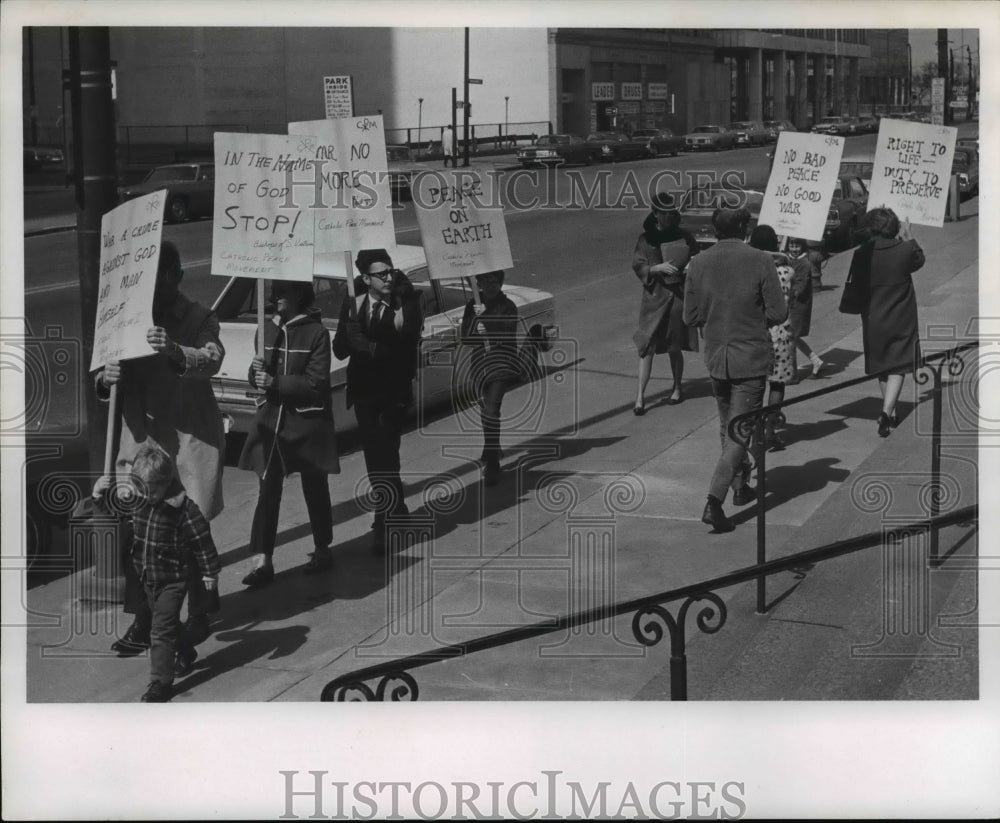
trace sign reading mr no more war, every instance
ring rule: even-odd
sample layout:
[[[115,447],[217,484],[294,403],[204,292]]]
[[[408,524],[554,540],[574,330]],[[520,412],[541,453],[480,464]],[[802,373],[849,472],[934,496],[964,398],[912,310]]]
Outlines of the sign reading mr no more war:
[[[943,226],[949,188],[957,128],[883,118],[880,123],[868,203],[868,209],[883,206],[892,209],[901,221],[907,219],[912,223],[939,227]]]
[[[837,178],[845,138],[818,134],[782,132],[776,145],[773,165],[763,201],[758,223],[771,226],[777,234],[818,241],[822,239],[828,213]]]
[[[312,280],[314,229],[310,205],[314,202],[313,171],[316,138],[299,136],[215,133],[215,196],[211,274],[285,280]]]
[[[415,197],[414,201],[431,279],[446,279],[472,276],[496,270],[509,269],[513,265],[502,207],[482,205],[495,201],[484,194],[482,177],[477,173],[464,169],[433,176],[433,180],[421,181],[421,196]]]
[[[307,134],[315,136],[314,156],[320,197],[313,215],[315,248],[314,274],[331,277],[347,277],[342,254],[368,248],[387,248],[396,244],[383,119],[380,115],[288,123],[289,135]]]
[[[154,353],[146,340],[147,330],[153,326],[152,309],[160,250],[163,213],[168,191],[162,190],[128,201],[102,216],[98,302],[95,323],[91,371],[101,368],[111,359],[122,360],[147,356]]]

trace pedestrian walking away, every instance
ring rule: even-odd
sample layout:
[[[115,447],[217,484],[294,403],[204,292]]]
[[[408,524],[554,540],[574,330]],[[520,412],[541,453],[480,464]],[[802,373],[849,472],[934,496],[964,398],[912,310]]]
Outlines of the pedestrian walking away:
[[[455,138],[454,131],[449,124],[443,131],[442,143],[442,147],[444,155],[444,167],[447,168],[450,162],[453,168],[456,167],[455,160]]]
[[[743,506],[754,499],[757,490],[748,485],[749,470],[745,445],[729,437],[728,423],[738,415],[761,408],[765,382],[773,357],[768,327],[786,321],[788,311],[771,254],[753,248],[744,243],[750,215],[746,209],[718,209],[712,218],[718,242],[690,262],[685,287],[684,322],[703,328],[705,360],[718,408],[722,451],[711,480],[702,520],[716,532],[732,531],[734,527],[722,509],[728,487],[734,490],[733,503]]]
[[[883,405],[877,421],[878,436],[887,437],[900,421],[895,408],[906,374],[913,371],[921,360],[917,303],[912,274],[924,265],[925,259],[922,249],[910,235],[908,223],[901,226],[897,215],[889,208],[874,208],[865,215],[863,226],[870,239],[853,253],[848,279],[859,285],[862,298],[861,314],[865,372],[870,375],[882,373],[878,379]]]
[[[504,396],[521,378],[522,372],[517,343],[518,315],[517,306],[503,293],[504,271],[494,271],[477,276],[476,281],[483,301],[478,304],[471,300],[466,305],[461,325],[461,341],[473,347],[471,364],[473,380],[480,408],[484,443],[481,455],[482,473],[485,486],[495,486],[500,478],[502,453],[500,443],[501,407]]]
[[[699,350],[697,330],[684,323],[684,274],[688,261],[700,251],[693,235],[680,227],[680,215],[673,197],[667,193],[659,193],[653,199],[651,212],[645,219],[633,255],[632,268],[642,285],[638,325],[633,337],[639,358],[637,395],[633,411],[638,417],[646,413],[645,393],[651,374],[654,355],[666,352],[669,356],[673,385],[667,404],[674,405],[682,402],[683,352]]]
[[[764,405],[781,404],[784,399],[786,385],[794,380],[797,368],[794,333],[791,321],[791,312],[789,307],[789,316],[784,322],[769,326],[773,357],[771,368],[768,374],[767,395]],[[771,253],[786,302],[789,306],[793,289],[794,271],[786,256],[778,251],[778,239],[773,227],[760,223],[753,231],[749,239],[749,246]],[[781,412],[772,412],[765,417],[764,448],[770,451],[779,451],[785,449],[785,444],[775,430],[779,420],[785,419]]]
[[[175,467],[169,456],[155,444],[143,444],[135,454],[130,472],[133,500],[128,509],[132,535],[130,560],[143,587],[150,614],[150,682],[141,702],[167,702],[172,698],[175,673],[189,673],[198,654],[180,619],[182,604],[190,588],[190,580],[197,577],[207,591],[216,593],[220,563],[207,521],[194,501],[186,494],[177,477]],[[100,501],[108,493],[113,478],[105,475],[95,483],[93,497]]]
[[[349,301],[344,301],[333,342],[333,354],[341,359],[349,359],[347,368],[346,405],[355,410],[375,512],[373,548],[380,552],[386,548],[386,522],[388,516],[402,517],[408,514],[400,472],[400,452],[403,421],[413,402],[413,389],[423,317],[420,295],[402,272],[394,268],[391,258],[383,248],[359,251],[355,263],[361,274],[354,306],[357,317],[351,318]]]
[[[225,355],[220,338],[219,322],[214,312],[186,298],[179,290],[184,275],[179,252],[174,242],[164,241],[161,245],[152,309],[153,326],[147,332],[147,340],[155,354],[122,362],[113,359],[94,375],[98,399],[108,400],[111,386],[118,383],[122,422],[116,465],[119,475],[127,476],[139,447],[154,443],[171,457],[184,490],[208,521],[223,509],[222,478],[225,450],[225,431],[210,380],[220,369]],[[125,657],[138,654],[148,648],[151,617],[141,585],[129,562],[125,562],[124,611],[135,619],[123,636],[112,644],[112,649]],[[196,581],[189,598],[187,631],[199,642],[211,633],[208,615],[215,603]]]
[[[310,282],[272,281],[271,297],[276,309],[270,323],[265,323],[263,347],[258,339],[248,376],[249,385],[263,393],[257,400],[256,417],[239,460],[240,468],[255,470],[259,478],[259,493],[251,529],[250,544],[254,559],[253,569],[241,581],[250,588],[265,586],[274,580],[273,558],[284,479],[290,474],[299,473],[313,538],[314,550],[304,569],[307,574],[327,569],[333,564],[331,504],[327,475],[340,473],[330,387],[331,353],[328,333],[317,310],[311,307],[316,296]]]
[[[822,288],[818,266],[813,258],[809,255],[806,242],[800,238],[789,238],[787,245],[788,256],[794,272],[789,300],[789,318],[796,348],[809,358],[812,365],[811,378],[818,378],[824,365],[822,360],[812,349],[805,339],[810,332],[813,300],[813,292]]]

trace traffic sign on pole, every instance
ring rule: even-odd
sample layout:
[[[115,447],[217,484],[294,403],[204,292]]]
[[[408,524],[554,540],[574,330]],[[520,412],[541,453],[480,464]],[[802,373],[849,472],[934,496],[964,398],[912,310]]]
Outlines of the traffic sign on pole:
[[[483,79],[469,78],[467,82],[470,84],[477,84],[479,85],[483,84]]]

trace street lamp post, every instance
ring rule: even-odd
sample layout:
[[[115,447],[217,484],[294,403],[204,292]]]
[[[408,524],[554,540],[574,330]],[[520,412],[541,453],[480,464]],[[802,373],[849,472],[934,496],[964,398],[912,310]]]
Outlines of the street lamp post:
[[[907,90],[907,105],[908,109],[912,110],[913,103],[912,86],[912,47],[909,41],[906,43],[908,55],[908,67],[907,82],[906,86]]]
[[[421,96],[418,100],[418,148],[417,153],[419,157],[420,151],[420,147],[422,140],[421,132],[422,130],[422,107],[423,99]]]
[[[509,145],[509,96],[505,96],[505,127],[504,132],[506,141]],[[971,62],[971,55],[970,60]]]

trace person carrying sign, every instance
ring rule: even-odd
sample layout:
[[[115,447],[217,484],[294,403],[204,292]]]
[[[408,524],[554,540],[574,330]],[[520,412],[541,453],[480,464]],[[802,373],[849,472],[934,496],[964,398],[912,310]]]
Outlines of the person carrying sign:
[[[254,569],[241,581],[251,589],[270,585],[274,577],[273,557],[284,478],[299,472],[313,537],[314,551],[304,570],[308,575],[328,568],[333,564],[331,503],[327,475],[340,472],[331,402],[329,334],[321,321],[319,311],[312,308],[315,296],[311,282],[272,281],[271,294],[276,310],[271,323],[265,324],[263,346],[259,342],[247,376],[250,385],[264,393],[259,399],[256,417],[239,460],[239,468],[255,470],[259,478],[259,496],[252,523],[250,543],[254,558]]]
[[[382,248],[358,251],[355,264],[361,274],[358,292],[352,307],[350,300],[344,301],[332,345],[334,355],[340,359],[349,359],[347,370],[346,405],[355,411],[374,503],[374,549],[384,551],[386,517],[407,514],[400,472],[400,450],[403,419],[413,400],[412,382],[415,376],[423,319],[420,295],[401,271],[395,269],[388,253]]]
[[[209,381],[221,368],[225,352],[219,337],[219,322],[214,312],[186,298],[178,289],[184,275],[179,250],[170,240],[161,244],[152,309],[153,327],[148,330],[146,340],[156,354],[122,362],[112,359],[95,374],[97,396],[106,402],[112,385],[119,384],[122,427],[116,463],[118,474],[127,474],[140,447],[151,442],[163,450],[174,462],[181,485],[208,521],[223,509],[222,485],[225,445],[223,421]],[[130,562],[125,562],[125,612],[136,615],[133,623],[123,636],[112,644],[112,649],[122,655],[135,655],[148,648],[151,616],[142,589]],[[187,630],[197,643],[209,634],[205,593],[192,587]]]
[[[481,458],[484,484],[491,487],[498,483],[501,470],[500,426],[502,401],[507,391],[524,376],[517,344],[518,315],[517,306],[503,293],[504,271],[494,271],[478,275],[476,281],[482,300],[479,304],[472,300],[467,303],[461,324],[461,339],[464,344],[473,346],[472,367],[480,405],[484,442]]]

